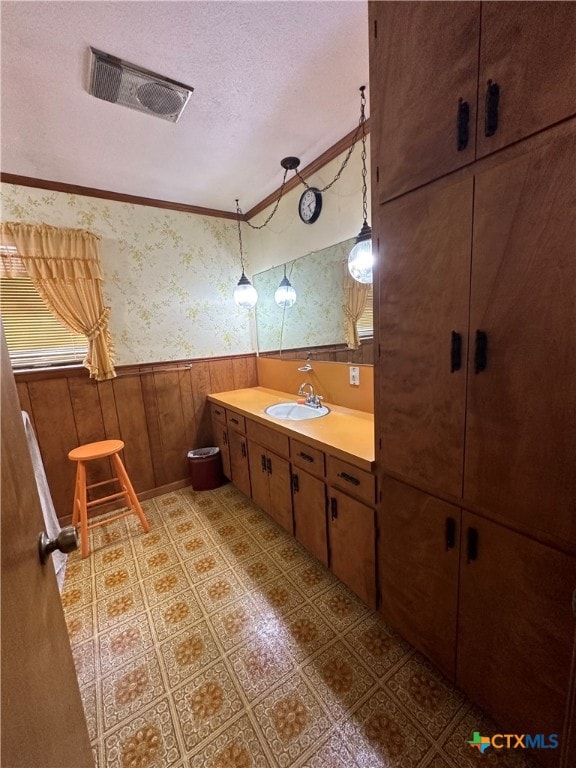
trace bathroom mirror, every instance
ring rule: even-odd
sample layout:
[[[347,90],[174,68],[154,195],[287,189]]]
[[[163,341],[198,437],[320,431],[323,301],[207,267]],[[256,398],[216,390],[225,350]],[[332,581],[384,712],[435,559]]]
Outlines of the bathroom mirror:
[[[306,350],[310,350],[312,360],[345,360],[350,357],[351,361],[373,363],[371,342],[360,352],[346,350],[344,330],[344,278],[349,252],[355,242],[352,238],[317,251],[312,252],[285,264],[280,264],[253,276],[253,283],[258,292],[258,302],[255,309],[258,346],[259,353],[264,355],[274,353],[288,359],[306,357]],[[297,295],[296,303],[292,307],[282,308],[275,303],[274,294],[284,276],[285,266],[287,276]]]

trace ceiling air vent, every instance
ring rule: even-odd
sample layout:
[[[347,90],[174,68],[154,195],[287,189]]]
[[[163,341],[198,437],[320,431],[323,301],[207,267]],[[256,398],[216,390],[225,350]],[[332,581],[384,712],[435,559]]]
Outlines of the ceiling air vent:
[[[125,106],[173,122],[177,122],[185,107],[193,90],[193,88],[164,77],[129,63],[91,47],[91,65],[89,93],[98,98]]]

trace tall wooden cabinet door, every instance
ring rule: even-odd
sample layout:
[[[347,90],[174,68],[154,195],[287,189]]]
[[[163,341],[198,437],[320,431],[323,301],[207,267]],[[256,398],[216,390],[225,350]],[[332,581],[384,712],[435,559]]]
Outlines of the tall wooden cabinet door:
[[[373,227],[377,239],[378,259],[376,270],[380,296],[378,318],[379,352],[375,374],[377,408],[375,419],[382,469],[430,490],[436,489],[460,497],[462,490],[462,474],[466,375],[465,368],[468,321],[470,255],[473,182],[471,178],[445,186],[432,185],[376,209]]]
[[[375,525],[375,514],[373,509],[345,495],[330,486],[328,492],[329,501],[328,506],[329,534],[330,567],[333,573],[369,606],[375,609],[376,605]]]
[[[476,177],[468,382],[468,412],[466,428],[465,497],[479,512],[484,509],[521,524],[533,531],[544,531],[576,544],[576,474],[574,442],[576,431],[576,315],[574,298],[576,282],[576,215],[574,173],[576,166],[576,133],[560,137]]]
[[[229,440],[228,431],[227,427],[217,421],[213,421],[213,428],[216,446],[219,447],[222,461],[222,469],[224,476],[230,480],[232,479],[231,463],[230,459]]]
[[[294,467],[292,479],[295,536],[307,550],[326,566],[328,566],[328,553],[326,507],[326,494],[324,481]]]
[[[380,591],[380,612],[400,634],[426,655],[453,680],[455,673],[460,527],[460,509],[392,479],[384,478],[381,485],[382,499],[378,515],[378,567]]]
[[[236,487],[247,496],[251,497],[250,472],[248,458],[247,440],[245,436],[233,430],[229,430],[228,434],[229,438],[229,445],[232,480]]]
[[[293,534],[294,526],[292,508],[291,477],[289,461],[268,452],[269,491],[270,497],[269,513],[281,526],[291,534]]]
[[[485,2],[482,6],[481,40],[478,101],[477,156],[481,157],[540,130],[576,113],[576,4],[572,2]],[[487,90],[499,87],[497,110],[497,124],[487,130],[491,135],[486,135],[487,106],[490,102]]]
[[[572,594],[576,584],[576,559],[472,514],[463,511],[457,658],[457,684],[502,725],[504,733],[562,734],[569,687],[569,680],[574,634],[574,618],[572,612]],[[555,752],[551,765],[558,765],[559,755],[557,750],[539,750],[539,757],[544,760],[547,752]]]
[[[252,499],[257,505],[267,512],[269,511],[269,493],[268,476],[266,460],[266,452],[264,448],[258,444],[248,440],[249,463]]]
[[[369,2],[370,56],[370,88],[372,183],[372,200],[375,205],[437,178],[474,160],[480,11],[478,2],[431,3],[427,2]],[[462,125],[467,125],[468,136],[464,147],[463,133],[459,145],[457,126],[460,109]],[[462,112],[465,108],[459,100],[467,103],[468,120]]]

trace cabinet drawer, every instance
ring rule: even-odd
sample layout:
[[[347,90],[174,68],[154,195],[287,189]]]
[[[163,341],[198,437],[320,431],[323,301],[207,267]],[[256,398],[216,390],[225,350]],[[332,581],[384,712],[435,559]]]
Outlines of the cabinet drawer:
[[[212,420],[220,423],[226,426],[226,411],[224,407],[211,403],[210,405],[210,409]]]
[[[229,427],[239,432],[246,433],[246,422],[245,417],[233,411],[226,409],[226,420]]]
[[[272,450],[282,456],[289,457],[289,437],[270,429],[250,420],[246,420],[246,428],[248,436],[259,444]]]
[[[343,490],[347,493],[371,505],[375,505],[375,477],[369,472],[358,468],[353,465],[332,456],[327,456],[327,479],[330,484]]]
[[[325,473],[325,456],[323,452],[297,440],[290,439],[290,453],[293,464],[302,468],[309,472],[309,473],[318,477],[323,478]]]

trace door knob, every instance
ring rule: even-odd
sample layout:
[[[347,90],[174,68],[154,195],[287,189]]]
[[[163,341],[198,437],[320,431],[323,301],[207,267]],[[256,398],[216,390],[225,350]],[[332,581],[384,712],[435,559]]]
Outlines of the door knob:
[[[39,554],[41,563],[44,564],[53,551],[58,550],[64,553],[68,553],[77,549],[79,541],[77,531],[75,526],[65,526],[60,531],[56,538],[50,539],[46,533],[42,532],[39,537]]]

